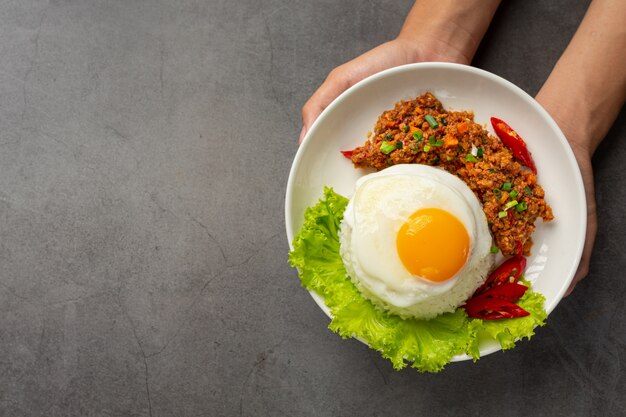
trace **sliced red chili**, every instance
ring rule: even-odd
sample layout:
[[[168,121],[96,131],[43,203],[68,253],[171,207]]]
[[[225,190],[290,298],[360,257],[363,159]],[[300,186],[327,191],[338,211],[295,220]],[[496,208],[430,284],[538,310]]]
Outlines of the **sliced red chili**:
[[[528,287],[524,285],[520,284],[516,282],[507,282],[496,286],[476,296],[476,298],[490,298],[508,301],[513,303],[520,299],[528,289]]]
[[[464,307],[469,317],[487,320],[503,319],[508,318],[516,318],[530,315],[526,310],[511,302],[504,300],[492,298],[484,298],[472,298],[466,303]]]
[[[515,255],[504,262],[492,272],[483,285],[477,289],[474,295],[479,295],[498,285],[508,282],[516,282],[526,267],[526,258],[520,255]]]
[[[537,170],[533,158],[524,141],[516,131],[511,128],[508,124],[500,119],[491,116],[491,123],[495,132],[505,146],[512,152],[514,157],[531,169],[533,173],[537,174]]]
[[[340,151],[343,156],[349,159],[351,159],[354,151],[352,150],[347,150],[345,151]]]

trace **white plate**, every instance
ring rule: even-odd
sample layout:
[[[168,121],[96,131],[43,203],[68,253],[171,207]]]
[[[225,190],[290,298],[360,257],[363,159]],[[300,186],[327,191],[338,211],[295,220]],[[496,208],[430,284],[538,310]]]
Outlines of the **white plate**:
[[[442,101],[444,108],[454,110],[473,110],[475,121],[490,128],[489,117],[494,116],[507,122],[525,139],[538,168],[538,181],[546,191],[546,199],[553,209],[555,220],[545,224],[540,221],[533,236],[534,244],[525,275],[535,289],[546,297],[545,308],[549,314],[556,306],[571,282],[580,260],[584,244],[586,225],[586,205],[582,178],[573,154],[563,134],[548,113],[531,97],[515,85],[491,73],[469,66],[445,63],[420,63],[393,68],[374,75],[351,87],[328,106],[309,130],[294,159],[287,186],[285,208],[287,236],[290,244],[303,223],[304,209],[315,204],[322,195],[324,186],[329,186],[342,195],[351,197],[357,178],[371,171],[357,169],[338,151],[351,149],[363,144],[383,110],[392,109],[397,101],[415,98],[428,90]],[[498,342],[480,341],[481,357],[500,349]],[[320,295],[310,293],[318,305],[330,317],[329,311]],[[470,359],[465,355],[458,355],[452,361]]]

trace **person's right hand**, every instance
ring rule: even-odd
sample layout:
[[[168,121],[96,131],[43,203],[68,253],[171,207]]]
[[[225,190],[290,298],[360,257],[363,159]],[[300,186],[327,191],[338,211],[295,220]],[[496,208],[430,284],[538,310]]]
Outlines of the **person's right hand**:
[[[563,95],[549,96],[556,92],[546,88],[540,92],[537,97],[538,102],[549,112],[566,137],[577,161],[582,176],[585,192],[587,211],[587,220],[585,241],[580,262],[572,281],[565,294],[566,297],[571,294],[577,284],[588,275],[593,248],[597,231],[597,214],[593,172],[591,160],[597,143],[590,140],[589,130],[580,128],[579,120],[574,121],[571,117],[571,113],[564,112],[558,104]]]
[[[299,139],[301,143],[307,131],[323,110],[336,98],[348,88],[367,77],[383,70],[397,66],[410,63],[434,61],[454,62],[468,64],[470,58],[452,51],[446,54],[428,50],[419,46],[413,41],[399,37],[397,39],[387,42],[340,66],[331,71],[323,83],[304,105],[302,109],[302,115],[303,127]]]
[[[565,135],[577,160],[581,172],[586,194],[587,212],[587,230],[581,261],[566,294],[570,294],[578,282],[588,274],[593,246],[597,229],[596,202],[591,157],[613,123],[626,100],[626,37],[624,33],[623,17],[626,12],[626,3],[622,0],[593,0],[577,32],[536,97],[537,100],[554,119]]]
[[[586,194],[587,212],[587,221],[585,242],[581,259],[578,267],[571,284],[565,294],[566,297],[572,292],[577,283],[587,276],[589,272],[591,256],[597,231],[597,214],[593,172],[591,160],[592,152],[591,150],[581,146],[570,139],[570,144],[578,163],[582,176]]]

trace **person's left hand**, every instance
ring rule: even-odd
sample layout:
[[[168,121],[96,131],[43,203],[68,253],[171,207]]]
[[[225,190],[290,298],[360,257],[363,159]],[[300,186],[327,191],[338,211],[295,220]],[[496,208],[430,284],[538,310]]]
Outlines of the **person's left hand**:
[[[303,126],[299,140],[301,144],[307,131],[315,120],[326,107],[345,90],[368,76],[389,68],[410,63],[430,61],[441,61],[463,63],[469,63],[468,57],[450,47],[446,49],[441,45],[425,37],[421,43],[399,37],[375,48],[346,63],[342,64],[331,71],[323,83],[304,105],[302,109],[302,116]]]

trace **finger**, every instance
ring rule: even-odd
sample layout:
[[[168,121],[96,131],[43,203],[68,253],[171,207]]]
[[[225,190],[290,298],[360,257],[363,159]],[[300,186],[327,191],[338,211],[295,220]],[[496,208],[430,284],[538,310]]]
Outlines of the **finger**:
[[[338,96],[349,87],[349,82],[340,69],[336,69],[331,72],[323,83],[305,104],[302,109],[303,128],[306,133],[313,123],[325,108]]]
[[[299,143],[301,144],[303,141],[307,131],[306,126],[303,126],[300,133],[299,138]]]
[[[588,212],[585,243],[581,260],[571,284],[570,285],[564,296],[566,297],[570,295],[577,284],[588,275],[590,265],[590,261],[597,232],[597,224],[596,205],[593,188],[591,188],[587,194],[587,200]]]
[[[303,131],[308,131],[313,123],[327,106],[347,89],[354,84],[370,75],[391,67],[412,62],[414,57],[409,51],[412,50],[399,40],[394,40],[381,45],[338,67],[331,71],[326,79],[318,89],[305,104],[302,109]],[[306,134],[301,134],[302,141]]]
[[[577,284],[579,282],[587,276],[589,271],[590,263],[591,256],[595,240],[596,230],[597,232],[597,226],[594,215],[594,221],[588,221],[587,228],[587,235],[585,243],[581,260],[576,273],[573,280],[565,294],[565,296],[569,296]]]

